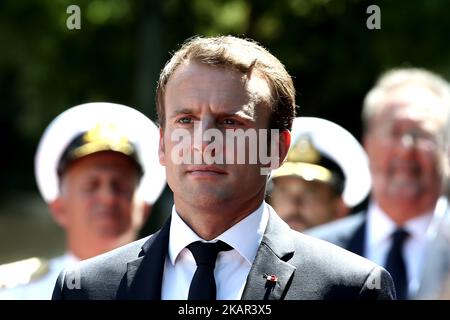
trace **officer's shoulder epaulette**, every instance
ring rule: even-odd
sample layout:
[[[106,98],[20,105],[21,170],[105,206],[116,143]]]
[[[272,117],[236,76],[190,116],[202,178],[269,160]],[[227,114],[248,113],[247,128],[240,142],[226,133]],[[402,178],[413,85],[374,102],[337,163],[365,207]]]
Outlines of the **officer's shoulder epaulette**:
[[[0,289],[5,289],[17,287],[17,286],[29,283],[40,278],[49,272],[49,265],[48,260],[41,258],[35,257],[31,258],[17,261],[1,265],[0,266]]]

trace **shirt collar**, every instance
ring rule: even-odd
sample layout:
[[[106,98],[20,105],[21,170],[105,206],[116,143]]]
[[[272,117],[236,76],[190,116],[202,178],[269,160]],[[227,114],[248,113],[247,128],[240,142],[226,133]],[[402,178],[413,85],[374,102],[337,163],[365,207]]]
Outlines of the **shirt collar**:
[[[73,253],[69,251],[65,253],[63,257],[65,264],[69,265],[74,264],[80,261],[80,259],[73,254]]]
[[[61,270],[65,268],[69,267],[80,261],[80,259],[75,256],[72,252],[68,251],[63,255],[50,259],[51,267],[52,268],[56,270]]]
[[[170,229],[169,248],[169,258],[172,264],[174,265],[179,254],[186,246],[195,241],[212,242],[220,240],[231,246],[251,265],[255,259],[257,251],[263,236],[268,222],[269,214],[267,204],[263,201],[260,206],[256,210],[220,235],[211,241],[206,241],[198,236],[181,218],[173,205],[172,212],[172,216]]]
[[[375,203],[371,202],[368,209],[367,224],[367,237],[369,245],[377,245],[386,240],[390,237],[397,227],[396,223]],[[425,237],[428,228],[433,217],[433,210],[407,221],[403,227],[407,231],[408,231],[411,237]]]

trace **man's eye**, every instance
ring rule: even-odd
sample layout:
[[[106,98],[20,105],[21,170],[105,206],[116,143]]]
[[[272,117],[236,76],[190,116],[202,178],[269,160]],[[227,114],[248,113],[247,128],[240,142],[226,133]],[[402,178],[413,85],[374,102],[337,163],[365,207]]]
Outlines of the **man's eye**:
[[[132,193],[134,189],[134,185],[130,182],[124,181],[120,182],[115,183],[113,188],[118,192],[124,194],[128,194]]]
[[[188,117],[183,117],[179,119],[178,118],[178,122],[182,124],[188,124],[193,122],[192,118]]]
[[[96,183],[87,183],[82,186],[82,190],[86,192],[94,192],[92,191],[96,190],[98,184]]]
[[[235,120],[233,119],[224,119],[223,122],[225,125],[234,125],[239,123]]]

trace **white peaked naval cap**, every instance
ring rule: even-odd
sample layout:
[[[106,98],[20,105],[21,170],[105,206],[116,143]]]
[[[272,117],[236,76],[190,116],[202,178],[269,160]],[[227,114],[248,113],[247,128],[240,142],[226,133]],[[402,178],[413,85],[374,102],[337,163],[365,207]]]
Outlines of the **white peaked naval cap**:
[[[291,147],[286,162],[278,169],[273,172],[272,178],[287,175],[297,175],[309,180],[316,180],[327,181],[329,169],[324,163],[334,164],[342,171],[344,178],[344,182],[342,196],[344,201],[349,207],[353,207],[357,205],[366,198],[371,189],[372,183],[367,155],[360,143],[356,140],[352,134],[342,127],[330,121],[324,119],[313,117],[298,117],[293,120]],[[291,160],[296,157],[296,147],[298,152],[304,152],[304,148],[308,145],[318,156],[315,161]],[[304,140],[306,136],[308,140],[308,144],[301,144]],[[328,161],[317,161],[320,156]],[[308,157],[311,159],[315,157]]]
[[[59,115],[49,124],[40,140],[35,157],[35,176],[39,190],[45,201],[49,203],[55,200],[59,194],[59,185],[58,168],[63,154],[77,137],[102,127],[113,128],[113,140],[121,142],[125,141],[131,146],[139,164],[144,171],[136,195],[148,203],[153,204],[159,197],[166,183],[165,168],[160,165],[158,155],[159,131],[156,125],[143,114],[135,109],[122,105],[104,102],[82,104],[71,108]],[[122,150],[109,148],[103,145],[103,149],[84,149],[83,155],[105,150],[111,150],[126,153]]]

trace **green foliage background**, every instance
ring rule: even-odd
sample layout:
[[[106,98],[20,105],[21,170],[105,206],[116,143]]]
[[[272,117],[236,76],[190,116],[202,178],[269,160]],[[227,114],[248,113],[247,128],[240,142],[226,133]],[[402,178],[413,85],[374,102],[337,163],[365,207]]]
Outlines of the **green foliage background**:
[[[0,204],[15,195],[27,192],[37,195],[33,169],[34,152],[43,130],[54,117],[67,108],[84,102],[109,101],[132,106],[155,119],[154,94],[157,75],[170,55],[186,38],[197,34],[206,35],[231,34],[253,38],[264,45],[282,61],[294,78],[298,92],[297,99],[301,115],[323,117],[336,122],[347,128],[359,139],[361,134],[360,114],[362,99],[381,72],[393,67],[406,66],[425,67],[450,79],[450,21],[447,0],[391,0],[377,1],[355,0],[190,0],[145,1],[105,0],[8,0],[0,2],[0,132],[2,151],[0,159]],[[367,6],[377,4],[381,9],[381,30],[369,30],[366,26]],[[81,8],[81,30],[68,30],[66,26],[67,7],[74,4]],[[0,210],[0,217],[6,211]]]

